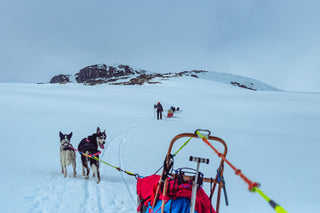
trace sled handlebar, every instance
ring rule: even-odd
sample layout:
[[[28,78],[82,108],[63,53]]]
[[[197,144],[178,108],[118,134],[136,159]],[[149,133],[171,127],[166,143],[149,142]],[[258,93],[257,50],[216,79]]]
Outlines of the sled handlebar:
[[[203,177],[203,182],[210,183],[218,183],[220,182],[212,178]],[[184,180],[195,180],[195,176],[185,175],[182,176]],[[178,177],[178,175],[177,174],[169,173],[167,174],[173,178],[173,179]]]
[[[171,154],[172,148],[174,143],[179,139],[185,137],[199,138],[198,134],[194,133],[184,133],[177,135],[172,139],[168,149],[167,156],[170,156]],[[224,149],[223,156],[226,157],[227,153],[227,146],[224,140],[218,137],[213,136],[209,135],[212,133],[208,130],[195,130],[198,131],[207,131],[208,133],[207,138],[208,140],[217,142],[221,143],[224,147]],[[224,160],[221,160],[221,164],[223,161]]]
[[[208,159],[197,157],[190,156],[189,161],[194,161],[200,163],[204,163],[209,164],[209,159]]]

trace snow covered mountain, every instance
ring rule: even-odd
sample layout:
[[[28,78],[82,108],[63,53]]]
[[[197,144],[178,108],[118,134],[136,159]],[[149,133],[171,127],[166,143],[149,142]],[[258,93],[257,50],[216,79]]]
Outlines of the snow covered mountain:
[[[254,79],[242,76],[231,74],[226,73],[222,73],[210,71],[211,72],[202,72],[197,74],[198,77],[202,79],[214,81],[226,84],[231,84],[231,85],[240,87],[253,90],[268,91],[281,91],[281,90],[264,83],[261,81]]]
[[[255,79],[245,77],[231,74],[208,71],[198,70],[186,71],[175,73],[154,73],[139,69],[135,69],[127,65],[118,65],[108,66],[104,64],[97,64],[95,65],[87,66],[74,75],[66,75],[62,74],[54,77],[50,80],[50,83],[81,83],[89,85],[103,84],[116,85],[135,85],[152,84],[156,84],[172,79],[186,76],[203,79],[240,87],[243,88],[252,90],[273,91],[280,91],[280,90]]]
[[[71,166],[66,179],[61,172],[59,157],[59,131],[68,134],[73,131],[71,142],[76,148],[80,141],[95,132],[98,126],[107,133],[106,145],[100,156],[103,161],[133,173],[145,176],[151,175],[161,167],[171,139],[181,133],[192,133],[197,129],[209,129],[212,134],[225,140],[228,146],[227,159],[243,172],[249,179],[261,183],[260,189],[291,213],[316,212],[320,209],[318,194],[320,188],[318,164],[320,160],[319,109],[320,93],[298,93],[278,91],[256,91],[241,89],[224,84],[224,75],[230,81],[230,76],[225,74],[212,74],[215,79],[219,76],[222,83],[210,80],[209,73],[203,73],[197,77],[185,76],[164,81],[160,84],[150,84],[125,86],[101,84],[93,87],[75,83],[63,84],[38,84],[0,83],[0,132],[1,138],[0,171],[0,213],[54,213],[75,212],[132,213],[136,212],[136,179],[105,164],[100,165],[101,181],[98,185],[95,178],[85,180],[81,173],[80,154],[77,153],[77,178],[72,177]],[[223,195],[221,199],[220,213],[273,213],[274,211],[267,202],[256,193],[248,192],[248,187],[243,180],[236,176],[231,168],[225,165],[224,177],[226,184],[229,206],[225,206]],[[190,155],[211,159],[209,164],[201,164],[200,170],[206,177],[215,175],[220,160],[201,140],[193,139],[176,155],[174,169],[185,167],[195,168],[195,163],[188,160]],[[174,114],[173,118],[155,119],[153,104],[159,101],[163,104],[165,110],[172,106],[179,106],[181,110]],[[172,149],[176,151],[186,140],[182,140]],[[209,185],[204,183],[203,188],[208,193]],[[214,206],[217,201],[213,199]]]

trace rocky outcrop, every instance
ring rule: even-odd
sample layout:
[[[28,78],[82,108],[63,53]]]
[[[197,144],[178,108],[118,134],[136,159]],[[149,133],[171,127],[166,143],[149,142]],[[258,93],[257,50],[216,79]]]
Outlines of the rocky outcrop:
[[[255,85],[252,83],[250,83],[250,87],[242,84],[238,82],[230,82],[232,85],[247,89],[256,91],[258,89],[251,88]]]
[[[259,81],[241,76],[230,74],[225,73],[211,72],[200,70],[184,71],[176,73],[150,73],[144,70],[133,69],[133,68],[127,65],[121,65],[108,66],[104,64],[98,64],[94,65],[88,66],[82,69],[74,75],[65,75],[61,74],[53,77],[49,83],[70,83],[68,82],[81,83],[87,85],[107,84],[112,85],[133,85],[156,84],[160,83],[169,79],[182,77],[186,76],[190,77],[216,81],[217,82],[223,83],[251,90],[267,90],[278,90],[275,88],[273,88]]]
[[[82,83],[88,85],[93,85],[106,83],[112,85],[142,85],[146,83],[149,84],[154,84],[161,83],[161,81],[166,80],[170,78],[180,77],[184,76],[199,77],[195,74],[202,72],[207,72],[205,71],[194,70],[192,71],[185,71],[178,73],[148,73],[144,70],[138,70],[134,69],[127,65],[108,66],[104,64],[97,64],[95,65],[87,66],[75,74],[74,78],[77,83]],[[64,75],[60,74],[62,75],[55,76],[51,79],[50,83],[66,83],[70,82],[70,75]]]
[[[146,83],[149,84],[154,84],[161,83],[161,81],[171,79],[169,78],[173,78],[185,76],[189,76],[197,78],[199,77],[194,73],[207,72],[205,71],[182,71],[184,72],[176,73],[164,73],[162,74],[158,73],[146,74],[145,72],[141,74],[136,77],[131,78],[130,80],[125,82],[121,82],[111,83],[113,85],[142,85]]]
[[[71,75],[67,75],[61,74],[60,75],[54,76],[50,81],[50,83],[69,83],[71,82],[69,76]]]
[[[158,81],[153,81],[151,80],[155,78],[155,76],[151,74],[142,74],[138,76],[130,79],[129,81],[114,83],[110,83],[113,85],[142,85],[146,83],[151,84],[162,83]]]
[[[135,70],[127,65],[109,66],[108,66],[104,64],[99,64],[97,65],[92,65],[84,68],[79,71],[80,72],[76,74],[76,81],[79,83],[91,83],[89,84],[96,83],[106,83],[110,81],[110,79],[133,75],[142,73],[139,71]]]

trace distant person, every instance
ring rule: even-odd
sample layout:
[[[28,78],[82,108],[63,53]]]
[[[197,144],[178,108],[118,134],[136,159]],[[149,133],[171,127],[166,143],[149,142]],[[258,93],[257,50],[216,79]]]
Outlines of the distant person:
[[[162,116],[163,108],[162,106],[159,101],[157,104],[158,105],[154,105],[154,108],[157,109],[157,117],[158,121],[160,119],[162,119]]]

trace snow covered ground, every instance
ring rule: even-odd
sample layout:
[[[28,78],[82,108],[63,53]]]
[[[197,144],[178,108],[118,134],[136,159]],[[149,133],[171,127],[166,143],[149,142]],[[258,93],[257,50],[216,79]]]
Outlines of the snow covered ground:
[[[77,153],[77,177],[73,178],[70,166],[68,175],[65,179],[60,171],[59,152],[59,131],[66,133],[74,132],[70,142],[75,146],[84,138],[95,132],[98,126],[107,133],[106,149],[102,150],[101,159],[125,170],[145,176],[153,174],[162,164],[170,142],[175,135],[187,132],[193,133],[197,129],[209,129],[212,134],[225,140],[228,146],[227,158],[251,180],[261,183],[260,189],[291,213],[318,212],[320,208],[319,200],[320,180],[319,163],[320,137],[319,132],[320,110],[320,94],[276,91],[252,91],[207,80],[186,77],[168,81],[162,84],[139,86],[113,86],[99,85],[91,87],[78,84],[34,84],[0,83],[0,129],[1,141],[0,212],[6,213],[25,212],[31,213],[72,212],[136,212],[136,182],[135,178],[106,165],[101,165],[101,182],[97,185],[95,177],[85,180],[81,173],[80,155]],[[221,198],[220,213],[270,213],[275,211],[256,193],[249,192],[245,183],[226,164],[224,173],[229,201],[229,207],[224,206],[224,197]],[[214,153],[199,139],[192,139],[190,143],[178,153],[175,159],[175,169],[184,166],[195,168],[196,164],[188,161],[190,155],[204,157],[211,160],[209,165],[201,164],[200,169],[206,176],[214,176],[219,161]],[[153,105],[159,100],[166,109],[173,105],[182,109],[171,119],[155,120]],[[172,150],[177,150],[185,140],[181,140]],[[208,193],[208,186],[204,184],[204,188]]]

